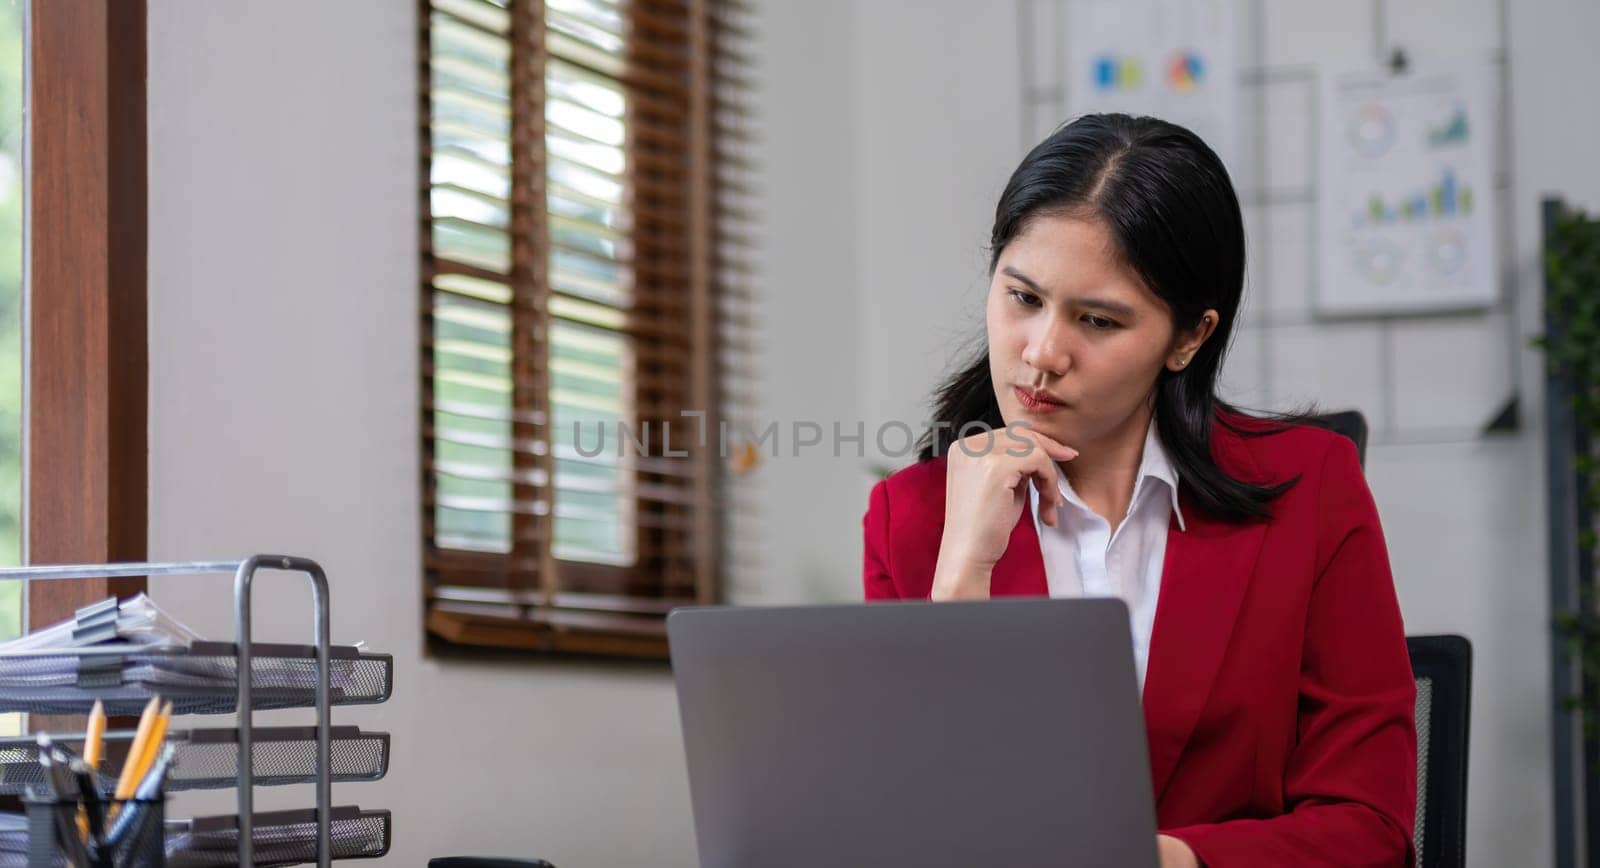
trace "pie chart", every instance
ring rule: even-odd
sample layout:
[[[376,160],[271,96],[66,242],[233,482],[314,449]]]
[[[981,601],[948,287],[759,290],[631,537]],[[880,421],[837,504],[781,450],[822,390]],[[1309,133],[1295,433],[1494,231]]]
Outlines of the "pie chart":
[[[1175,91],[1181,93],[1191,92],[1201,84],[1205,71],[1204,64],[1199,55],[1191,51],[1185,51],[1177,54],[1169,61],[1167,69],[1167,78],[1169,86]]]

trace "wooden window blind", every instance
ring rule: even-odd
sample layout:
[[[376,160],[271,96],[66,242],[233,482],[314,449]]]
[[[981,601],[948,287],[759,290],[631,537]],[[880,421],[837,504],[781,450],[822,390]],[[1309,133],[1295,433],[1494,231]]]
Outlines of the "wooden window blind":
[[[738,391],[751,350],[749,237],[739,228],[749,216],[745,126],[747,10],[725,0],[420,0],[423,567],[427,632],[434,641],[557,652],[665,657],[664,616],[673,606],[719,600],[730,471],[722,435],[732,406],[750,397]]]

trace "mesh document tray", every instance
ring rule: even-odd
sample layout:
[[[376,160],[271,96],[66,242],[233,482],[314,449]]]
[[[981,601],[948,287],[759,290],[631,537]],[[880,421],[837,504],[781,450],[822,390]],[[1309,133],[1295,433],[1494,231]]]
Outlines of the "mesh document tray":
[[[238,826],[236,814],[167,822],[166,831],[167,868],[202,868],[237,865]],[[257,868],[295,865],[314,862],[316,858],[316,814],[313,809],[254,813],[253,854]],[[388,810],[365,811],[353,806],[331,808],[331,827],[332,859],[376,858],[388,854],[391,836],[391,816]]]
[[[237,787],[239,768],[238,731],[232,727],[170,732],[166,739],[177,746],[174,761],[163,786],[169,791]],[[278,785],[312,783],[316,778],[316,728],[310,726],[254,727],[255,785]],[[339,783],[381,780],[387,772],[390,738],[387,733],[365,732],[354,726],[331,726],[331,780]],[[0,794],[20,794],[29,785],[45,783],[33,737],[0,738]],[[130,742],[133,736],[132,730],[106,733],[107,744]],[[100,769],[102,780],[115,780],[116,771],[108,761]],[[82,742],[82,735],[56,739],[77,751]]]
[[[177,714],[218,714],[236,711],[237,661],[234,643],[197,641],[186,647],[164,648],[130,645],[125,653],[104,653],[105,645],[54,654],[0,654],[0,712],[27,712],[47,714],[85,714],[97,699],[104,701],[108,715],[138,715],[153,693],[172,701]],[[252,703],[256,709],[301,708],[315,705],[316,663],[314,645],[252,643]],[[393,690],[393,656],[367,652],[353,646],[333,646],[330,651],[330,700],[337,706],[387,702]]]

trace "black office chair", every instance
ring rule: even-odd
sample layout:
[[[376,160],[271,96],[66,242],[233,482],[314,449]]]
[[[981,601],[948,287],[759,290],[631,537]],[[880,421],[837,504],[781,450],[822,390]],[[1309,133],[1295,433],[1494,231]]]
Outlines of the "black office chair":
[[[1315,416],[1308,419],[1310,423],[1346,436],[1355,443],[1360,461],[1364,467],[1365,452],[1368,439],[1368,427],[1364,416],[1357,410],[1348,410]]]
[[[542,860],[530,860],[472,857],[440,857],[431,859],[428,864],[429,868],[555,868],[549,863]]]
[[[1456,635],[1408,636],[1407,644],[1417,689],[1415,710],[1418,748],[1417,802],[1414,838],[1418,868],[1460,868],[1465,865],[1467,755],[1469,726],[1472,645],[1466,638]]]

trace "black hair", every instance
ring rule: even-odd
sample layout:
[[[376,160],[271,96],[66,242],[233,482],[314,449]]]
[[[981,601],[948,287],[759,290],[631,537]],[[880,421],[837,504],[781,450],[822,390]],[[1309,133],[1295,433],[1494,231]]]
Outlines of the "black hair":
[[[1244,436],[1261,436],[1309,420],[1302,414],[1251,417],[1218,397],[1214,389],[1241,301],[1245,276],[1245,234],[1238,199],[1221,160],[1197,135],[1180,126],[1154,118],[1091,113],[1061,127],[1029,152],[1012,175],[998,202],[990,243],[990,276],[1006,246],[1036,219],[1047,216],[1079,216],[1103,221],[1125,262],[1170,309],[1175,329],[1192,330],[1208,308],[1220,314],[1215,331],[1180,372],[1163,368],[1153,387],[1157,434],[1193,502],[1203,510],[1225,520],[1246,521],[1269,517],[1271,504],[1299,479],[1261,485],[1235,478],[1218,466],[1212,451],[1212,425],[1217,420]],[[921,461],[944,455],[968,425],[981,422],[996,430],[1005,427],[992,381],[987,349],[936,389],[932,427],[919,442]]]

